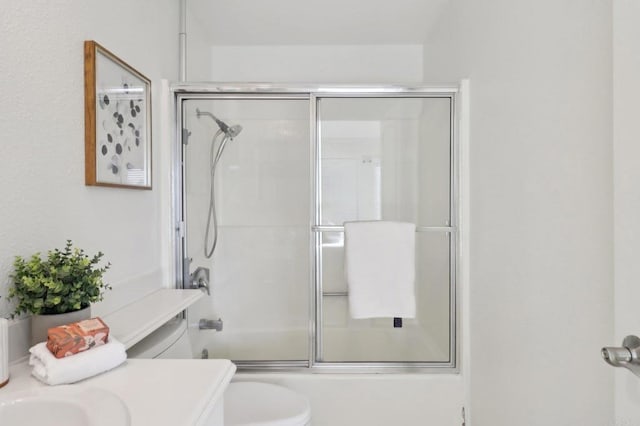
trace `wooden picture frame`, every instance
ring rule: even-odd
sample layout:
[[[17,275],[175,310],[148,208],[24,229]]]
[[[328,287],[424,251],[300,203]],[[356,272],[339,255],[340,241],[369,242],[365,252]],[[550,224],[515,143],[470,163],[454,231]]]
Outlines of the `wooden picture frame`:
[[[90,40],[84,42],[85,112],[85,185],[151,190],[151,151],[152,147],[151,132],[151,81],[142,74],[94,41]]]

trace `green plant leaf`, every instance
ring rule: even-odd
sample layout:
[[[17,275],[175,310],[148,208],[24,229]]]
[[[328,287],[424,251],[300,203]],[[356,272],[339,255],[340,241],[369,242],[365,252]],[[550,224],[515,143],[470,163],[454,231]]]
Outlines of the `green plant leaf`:
[[[64,313],[84,308],[95,302],[103,299],[104,292],[112,287],[102,281],[104,273],[111,267],[110,262],[100,268],[99,264],[103,256],[102,252],[90,257],[82,249],[74,248],[71,240],[68,240],[63,250],[57,249],[49,250],[44,260],[39,252],[26,259],[20,256],[16,256],[13,263],[14,271],[11,277],[14,285],[8,289],[8,299],[17,299],[17,304],[13,316],[23,313],[44,314]]]

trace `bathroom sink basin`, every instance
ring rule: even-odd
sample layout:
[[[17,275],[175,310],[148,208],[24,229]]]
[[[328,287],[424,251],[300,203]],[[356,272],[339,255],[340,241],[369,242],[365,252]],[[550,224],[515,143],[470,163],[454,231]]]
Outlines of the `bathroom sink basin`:
[[[5,426],[45,425],[56,426],[130,426],[130,417],[128,409],[121,399],[114,394],[102,389],[77,386],[57,386],[59,387],[44,388],[15,392],[4,395],[0,394],[0,425]]]

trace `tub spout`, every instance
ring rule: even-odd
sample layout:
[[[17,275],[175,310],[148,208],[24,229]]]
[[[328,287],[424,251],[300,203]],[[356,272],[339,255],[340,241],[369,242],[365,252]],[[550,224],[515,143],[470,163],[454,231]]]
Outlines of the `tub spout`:
[[[200,319],[199,322],[199,329],[202,330],[208,330],[213,329],[219,332],[223,330],[223,321],[219,318],[218,320],[204,319]]]
[[[607,363],[615,367],[623,366],[627,363],[632,361],[632,356],[631,352],[628,348],[624,347],[603,347],[602,350],[602,356]]]
[[[616,367],[624,367],[628,369],[636,375],[640,377],[640,338],[632,335],[625,337],[625,338],[621,347],[602,347],[601,354],[604,360],[610,365]]]

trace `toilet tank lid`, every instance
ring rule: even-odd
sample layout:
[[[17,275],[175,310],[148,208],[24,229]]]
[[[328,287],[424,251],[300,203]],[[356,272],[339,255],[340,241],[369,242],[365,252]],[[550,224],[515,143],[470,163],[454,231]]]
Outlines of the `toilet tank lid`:
[[[267,383],[253,382],[240,382],[232,382],[224,393],[224,411],[225,425],[234,426],[246,425],[265,426],[301,426],[309,423],[311,416],[310,404],[308,398],[282,386]]]

